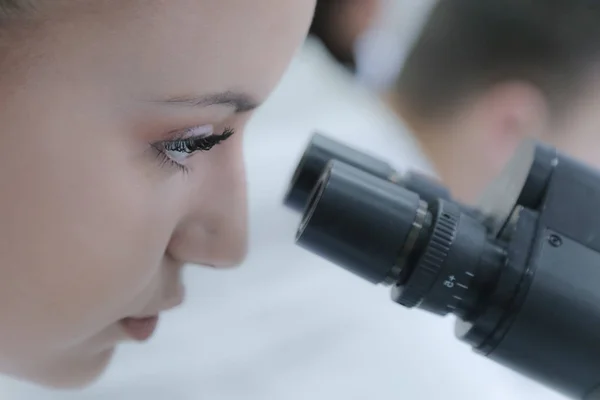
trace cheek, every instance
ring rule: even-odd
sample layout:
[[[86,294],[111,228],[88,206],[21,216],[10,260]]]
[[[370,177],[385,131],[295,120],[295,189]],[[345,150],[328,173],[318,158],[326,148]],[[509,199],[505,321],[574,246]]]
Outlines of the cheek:
[[[71,120],[72,126],[64,126],[51,116],[40,114],[36,120],[47,122],[43,124],[23,120],[15,121],[12,130],[0,151],[0,193],[0,220],[3,228],[0,249],[2,272],[0,283],[0,325],[12,327],[0,334],[12,342],[36,343],[40,346],[70,346],[84,340],[118,319],[139,311],[135,302],[147,288],[157,283],[165,249],[176,219],[170,212],[178,207],[176,193],[145,174],[152,164],[139,164],[135,161],[130,148],[110,132],[118,131],[118,126],[105,122],[90,125],[89,120],[78,123],[71,115],[54,110],[58,119]],[[22,132],[41,132],[27,136]],[[28,149],[22,153],[15,149]]]

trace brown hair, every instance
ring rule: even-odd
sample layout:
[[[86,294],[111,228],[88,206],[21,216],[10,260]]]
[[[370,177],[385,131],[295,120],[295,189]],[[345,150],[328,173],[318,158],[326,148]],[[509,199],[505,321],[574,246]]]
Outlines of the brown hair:
[[[407,58],[397,83],[396,92],[413,113],[427,119],[448,116],[459,106],[461,101],[494,84],[508,80],[522,80],[532,83],[542,91],[555,111],[565,110],[571,100],[567,94],[576,94],[600,59],[600,2],[591,0],[439,0]]]
[[[22,0],[0,0],[0,12],[2,16],[4,16],[9,15],[21,10],[25,5],[26,1]]]

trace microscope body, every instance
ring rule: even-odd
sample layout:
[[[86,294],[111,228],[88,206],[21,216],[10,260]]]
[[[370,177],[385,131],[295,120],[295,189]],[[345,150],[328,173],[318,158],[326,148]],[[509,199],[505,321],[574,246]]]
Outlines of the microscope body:
[[[584,165],[557,153],[551,148],[537,146],[526,180],[521,188],[508,220],[503,215],[498,223],[505,222],[498,234],[498,239],[506,241],[506,264],[500,271],[495,285],[485,296],[481,312],[464,320],[458,318],[456,332],[458,337],[473,346],[475,350],[515,371],[573,398],[589,400],[600,399],[600,212],[600,174]],[[511,194],[501,192],[506,185],[493,186],[486,198],[493,202],[510,201]]]
[[[349,148],[316,135],[297,170],[286,199],[286,205],[304,214],[296,238],[297,244],[374,284],[391,286],[392,300],[405,307],[418,309],[442,316],[452,314],[457,317],[455,334],[478,353],[573,399],[600,400],[600,212],[600,173],[546,146],[533,142],[524,143],[503,172],[490,186],[475,209],[456,203],[440,184],[419,175],[402,178],[384,163],[373,158],[355,157]],[[313,168],[311,175],[300,171]]]

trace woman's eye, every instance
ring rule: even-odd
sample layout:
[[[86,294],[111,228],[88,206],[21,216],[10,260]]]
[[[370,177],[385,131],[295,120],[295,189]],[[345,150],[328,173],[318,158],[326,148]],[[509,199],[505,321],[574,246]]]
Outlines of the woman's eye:
[[[182,163],[194,153],[190,153],[176,150],[165,150],[165,155],[172,161],[178,163]]]
[[[208,151],[218,144],[226,140],[235,133],[232,129],[228,128],[224,130],[221,134],[214,134],[213,126],[201,126],[203,127],[192,128],[180,133],[180,138],[172,140],[159,142],[151,144],[161,158],[162,164],[166,163],[177,167],[182,170],[186,171],[185,161],[197,152]]]

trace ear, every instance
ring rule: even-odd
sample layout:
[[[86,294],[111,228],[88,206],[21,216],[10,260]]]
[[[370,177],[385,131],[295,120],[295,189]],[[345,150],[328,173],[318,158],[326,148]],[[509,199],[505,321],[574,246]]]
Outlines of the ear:
[[[534,85],[526,82],[516,81],[510,81],[497,84],[489,89],[480,98],[476,110],[478,124],[484,134],[482,138],[485,142],[482,147],[490,150],[487,155],[497,168],[502,168],[512,155],[522,140],[526,138],[532,138],[542,139],[547,125],[549,111],[546,99],[541,91]]]

